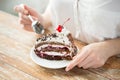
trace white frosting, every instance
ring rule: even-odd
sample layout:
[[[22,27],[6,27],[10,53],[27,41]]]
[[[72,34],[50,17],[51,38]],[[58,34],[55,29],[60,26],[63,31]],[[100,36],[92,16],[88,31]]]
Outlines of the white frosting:
[[[66,54],[66,52],[61,52],[63,53],[57,52],[44,52],[45,54],[52,55],[62,56]]]
[[[70,42],[67,36],[69,33],[69,31],[63,29],[63,31],[61,32],[56,32],[57,37],[47,37],[47,39],[43,42],[57,42],[62,43],[66,45],[70,45]],[[37,43],[36,41],[36,44],[41,43],[41,41],[40,39]]]
[[[41,46],[40,46],[36,49],[41,50],[41,48],[44,48],[50,46],[54,47],[58,47],[62,48],[66,46],[60,45],[52,45],[46,44]]]

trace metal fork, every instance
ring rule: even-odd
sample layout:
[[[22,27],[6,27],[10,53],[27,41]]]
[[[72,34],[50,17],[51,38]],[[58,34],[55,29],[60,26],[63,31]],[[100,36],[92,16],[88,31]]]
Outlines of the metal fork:
[[[38,34],[43,34],[45,31],[43,27],[40,23],[39,21],[35,20],[34,21],[31,15],[28,15],[29,19],[32,21],[32,25],[31,25],[33,29],[33,31],[37,33]]]

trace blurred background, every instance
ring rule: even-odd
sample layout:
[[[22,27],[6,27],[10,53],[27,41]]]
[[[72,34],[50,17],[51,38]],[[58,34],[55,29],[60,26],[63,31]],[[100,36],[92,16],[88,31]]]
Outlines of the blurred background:
[[[49,1],[50,0],[0,0],[0,10],[7,12],[12,14],[17,15],[17,14],[13,9],[15,5],[24,4],[26,4],[32,7],[38,11],[39,12],[43,13],[45,9],[46,8]]]

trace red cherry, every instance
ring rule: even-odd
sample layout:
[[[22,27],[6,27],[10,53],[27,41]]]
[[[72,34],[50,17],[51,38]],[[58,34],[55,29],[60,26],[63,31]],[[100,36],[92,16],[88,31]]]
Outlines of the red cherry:
[[[63,25],[58,25],[57,29],[55,29],[59,32],[61,32],[63,28],[63,26],[64,24],[70,20],[70,18],[68,18],[63,24]]]
[[[62,25],[58,25],[57,29],[55,29],[59,32],[61,32],[63,28],[63,26]]]

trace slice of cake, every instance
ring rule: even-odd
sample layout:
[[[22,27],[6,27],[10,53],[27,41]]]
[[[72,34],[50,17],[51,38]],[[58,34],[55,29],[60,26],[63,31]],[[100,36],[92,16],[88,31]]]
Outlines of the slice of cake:
[[[50,60],[72,60],[72,59],[77,53],[77,49],[74,43],[73,39],[71,35],[68,31],[61,31],[63,32],[54,33],[46,35],[38,39],[37,40],[36,42],[34,51],[38,57],[39,56],[41,58],[47,59]]]

